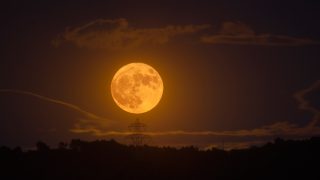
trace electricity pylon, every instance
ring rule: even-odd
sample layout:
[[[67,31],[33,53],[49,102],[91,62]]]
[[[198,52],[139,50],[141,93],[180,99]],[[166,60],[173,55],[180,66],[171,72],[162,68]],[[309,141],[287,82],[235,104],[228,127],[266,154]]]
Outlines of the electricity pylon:
[[[140,146],[145,145],[151,140],[151,137],[143,133],[147,132],[146,131],[146,124],[140,122],[140,121],[138,118],[134,121],[136,122],[131,123],[128,127],[131,134],[128,135],[127,138],[130,139],[132,145],[136,146]]]

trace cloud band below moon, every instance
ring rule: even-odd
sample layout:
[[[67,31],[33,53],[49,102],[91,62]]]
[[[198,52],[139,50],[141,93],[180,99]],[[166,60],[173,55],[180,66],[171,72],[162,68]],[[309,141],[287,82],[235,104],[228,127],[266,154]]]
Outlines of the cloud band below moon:
[[[297,92],[294,96],[299,103],[299,108],[311,112],[313,116],[312,120],[305,126],[299,126],[296,124],[283,121],[257,128],[247,130],[245,129],[241,130],[223,131],[187,131],[181,130],[169,131],[145,132],[144,134],[152,136],[194,136],[205,137],[203,136],[212,137],[227,137],[231,138],[244,137],[256,137],[261,138],[278,136],[283,137],[289,136],[292,137],[302,137],[318,135],[320,134],[320,129],[317,125],[320,120],[320,110],[310,104],[305,98],[306,95],[320,89],[320,80],[309,87]],[[99,116],[93,113],[87,111],[73,104],[44,96],[31,92],[13,89],[0,89],[0,93],[10,93],[21,94],[34,97],[51,103],[57,104],[78,112],[85,116],[70,128],[70,132],[77,134],[88,134],[95,137],[119,137],[130,135],[132,132],[116,130],[113,126],[115,121]],[[108,129],[102,129],[101,123],[107,124]]]

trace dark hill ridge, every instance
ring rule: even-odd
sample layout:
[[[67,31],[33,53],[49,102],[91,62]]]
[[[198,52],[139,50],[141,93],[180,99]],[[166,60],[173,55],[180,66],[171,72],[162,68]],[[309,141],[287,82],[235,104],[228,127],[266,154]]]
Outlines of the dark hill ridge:
[[[201,151],[194,147],[185,147],[180,149],[176,149],[171,147],[156,147],[144,146],[138,147],[122,145],[113,140],[107,141],[103,140],[90,142],[79,140],[72,140],[69,145],[62,143],[59,144],[59,148],[51,149],[43,142],[37,142],[37,150],[24,152],[20,148],[10,149],[6,147],[0,147],[0,179],[45,179],[60,180],[66,179],[70,180],[74,179],[78,180],[113,179],[146,179],[150,180],[165,179],[275,179],[320,179],[320,174],[318,171],[320,156],[320,137],[314,137],[307,140],[288,140],[276,139],[273,143],[269,143],[261,147],[253,147],[248,149],[225,151],[217,149],[213,149],[205,151]]]

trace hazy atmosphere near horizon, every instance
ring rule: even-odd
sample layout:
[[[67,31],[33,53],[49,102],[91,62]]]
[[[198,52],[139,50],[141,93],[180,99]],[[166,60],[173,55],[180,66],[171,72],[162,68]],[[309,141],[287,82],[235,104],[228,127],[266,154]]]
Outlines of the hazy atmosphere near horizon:
[[[200,148],[221,147],[228,149],[249,147],[255,145],[261,145],[278,137],[286,139],[300,139],[320,135],[320,24],[320,1],[276,1],[272,0],[254,1],[208,0],[156,1],[91,1],[87,0],[71,1],[3,1],[1,7],[0,52],[0,146],[32,148],[38,140],[55,147],[61,141],[68,142],[72,139],[94,140],[99,139],[114,139],[121,143],[129,143],[127,137],[131,133],[128,127],[137,119],[147,126],[144,133],[152,138],[148,143],[153,146],[172,146],[177,147],[193,145]]]

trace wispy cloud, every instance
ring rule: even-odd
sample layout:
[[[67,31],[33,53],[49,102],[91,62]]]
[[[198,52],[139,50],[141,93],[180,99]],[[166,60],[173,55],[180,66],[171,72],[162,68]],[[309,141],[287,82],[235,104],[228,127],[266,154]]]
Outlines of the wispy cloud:
[[[200,138],[205,137],[213,138],[216,137],[232,139],[237,138],[255,138],[268,139],[276,137],[306,137],[316,135],[320,135],[320,127],[316,126],[320,119],[320,112],[317,108],[312,106],[306,97],[310,93],[319,93],[320,87],[320,80],[313,84],[309,87],[301,90],[294,94],[294,98],[298,101],[300,109],[310,111],[313,115],[312,120],[305,126],[299,126],[298,124],[292,123],[287,121],[277,122],[273,124],[260,127],[252,129],[247,129],[227,131],[188,131],[182,130],[168,131],[148,132],[144,132],[145,135],[154,136],[154,137],[158,136],[162,137],[167,136],[172,136],[170,137],[178,136],[182,137],[195,136]],[[131,134],[133,132],[127,131],[105,131],[98,127],[91,127],[89,128],[77,128],[71,129],[72,132],[77,133],[86,133],[91,134],[97,137],[107,137],[126,136]],[[247,145],[254,145],[250,143],[253,141],[255,144],[257,140],[247,140],[239,142],[233,142],[232,147]],[[258,140],[260,144],[261,144],[261,140]]]
[[[108,127],[112,126],[115,122],[113,120],[99,116],[95,114],[82,109],[80,107],[70,103],[60,100],[44,96],[32,92],[14,89],[0,89],[0,93],[9,93],[20,94],[34,97],[50,103],[57,104],[80,113],[83,117],[74,125],[77,127],[87,127],[90,125],[95,125],[95,126],[104,124],[103,125]]]
[[[278,122],[276,123],[258,128],[246,130],[246,129],[241,130],[225,131],[188,131],[180,130],[172,131],[144,132],[142,134],[153,136],[172,136],[176,135],[189,136],[214,136],[235,137],[263,137],[286,136],[307,136],[311,134],[309,133],[316,134],[320,134],[320,128],[314,127],[306,129],[305,127],[300,127],[295,124],[287,122]],[[117,136],[125,136],[133,133],[129,131],[105,131],[95,127],[91,127],[89,128],[77,128],[71,129],[71,132],[78,133],[88,133],[98,137]]]
[[[295,99],[299,102],[299,108],[302,110],[304,110],[312,113],[313,114],[313,118],[312,119],[307,126],[308,128],[312,128],[316,126],[319,123],[320,119],[320,110],[313,106],[312,107],[311,103],[304,97],[310,93],[320,93],[320,80],[319,80],[309,87],[297,92],[297,93],[294,94]]]
[[[54,46],[58,46],[64,43],[70,43],[78,47],[83,48],[115,50],[122,50],[153,45],[160,45],[168,43],[173,38],[180,35],[193,34],[213,27],[209,24],[193,25],[195,24],[185,25],[168,25],[163,27],[147,28],[137,28],[130,26],[126,18],[120,18],[118,19],[98,19],[78,27],[69,28],[52,41]],[[279,35],[268,33],[256,33],[252,28],[245,24],[240,22],[224,22],[216,33],[209,35],[200,35],[201,42],[211,44],[251,45],[274,46],[293,46],[316,45],[320,45],[320,41],[314,40],[310,38],[302,37],[294,37],[286,35]]]
[[[275,46],[294,46],[315,45],[320,45],[320,42],[309,38],[293,37],[285,35],[276,35],[268,33],[258,34],[252,29],[247,25],[240,22],[224,22],[221,27],[219,31],[215,34],[202,36],[200,40],[204,43],[215,44],[223,44],[246,45],[252,45]]]
[[[95,20],[86,24],[82,26],[73,28],[69,28],[61,35],[53,41],[54,46],[58,46],[64,42],[73,44],[79,47],[114,50],[133,48],[148,45],[158,45],[167,43],[172,38],[179,35],[196,33],[207,28],[211,26],[207,24],[201,25],[186,25],[182,26],[176,25],[169,25],[164,27],[154,28],[137,28],[131,27],[126,19],[122,18],[118,19],[101,19]]]
[[[304,126],[300,126],[296,124],[284,121],[252,129],[247,129],[227,131],[187,131],[183,130],[167,131],[153,131],[155,132],[148,131],[143,134],[156,137],[189,137],[191,136],[201,138],[205,137],[208,138],[213,138],[217,137],[223,139],[246,138],[260,139],[273,138],[277,136],[284,137],[306,137],[314,135],[320,135],[320,129],[317,125],[320,119],[320,110],[313,106],[311,104],[305,97],[311,93],[319,93],[320,89],[320,80],[311,85],[311,86],[301,90],[294,94],[294,98],[298,101],[300,109],[305,110],[313,114],[312,120]],[[74,110],[82,114],[83,118],[79,119],[73,127],[70,127],[70,132],[77,134],[88,134],[97,137],[124,137],[133,133],[129,131],[122,131],[115,127],[115,123],[111,120],[86,111],[75,105],[59,100],[40,95],[32,92],[10,89],[0,89],[0,93],[14,93],[26,95],[38,98],[45,101],[63,106],[72,110]],[[239,142],[234,142],[231,147],[235,147],[241,145],[253,145],[249,143],[258,141],[245,139],[247,140]]]

